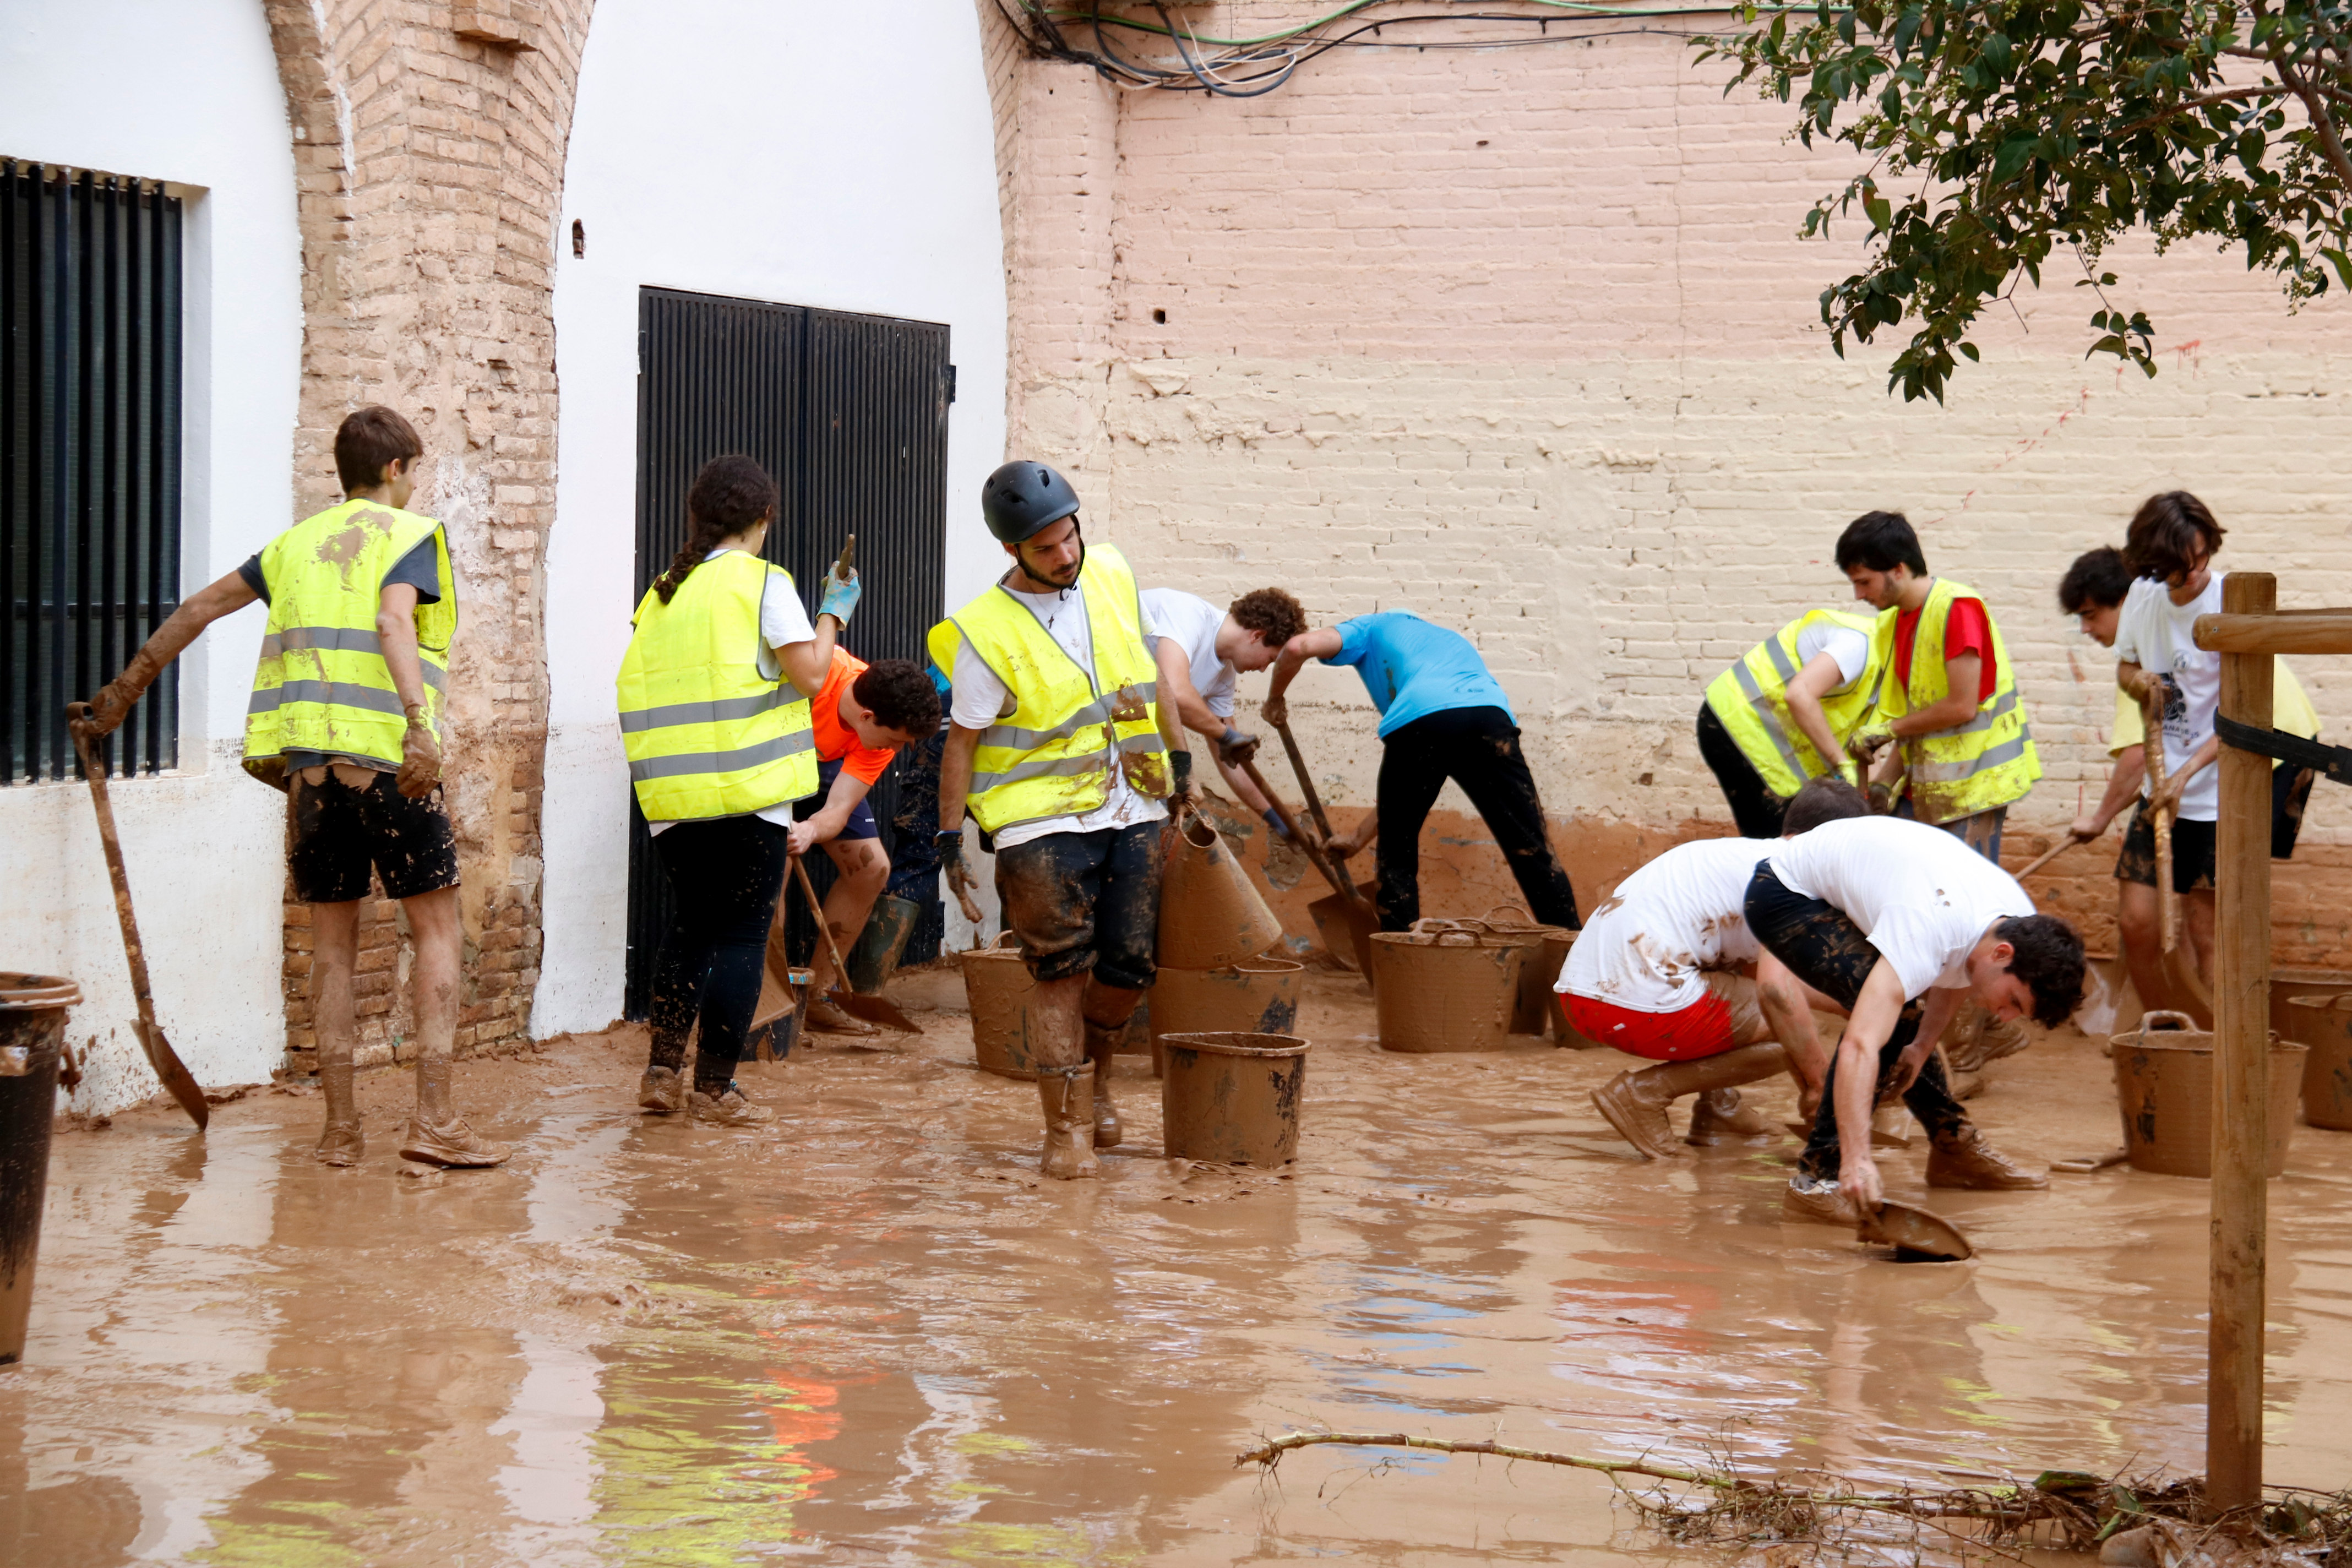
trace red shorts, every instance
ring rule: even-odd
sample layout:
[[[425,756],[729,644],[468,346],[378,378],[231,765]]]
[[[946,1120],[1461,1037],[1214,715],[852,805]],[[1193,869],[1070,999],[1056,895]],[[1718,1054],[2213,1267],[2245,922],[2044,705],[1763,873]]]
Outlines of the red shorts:
[[[1700,1002],[1671,1013],[1643,1012],[1571,994],[1559,994],[1570,1025],[1591,1041],[1644,1058],[1664,1061],[1689,1060],[1710,1057],[1730,1049],[1737,1041],[1733,1016],[1725,999],[1712,989]]]

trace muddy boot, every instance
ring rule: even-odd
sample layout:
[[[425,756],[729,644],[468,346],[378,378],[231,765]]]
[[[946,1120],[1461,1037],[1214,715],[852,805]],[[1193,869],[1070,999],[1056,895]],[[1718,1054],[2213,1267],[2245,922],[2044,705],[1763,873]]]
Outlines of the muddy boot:
[[[640,1081],[637,1102],[640,1108],[652,1112],[667,1114],[685,1110],[688,1089],[687,1082],[679,1072],[671,1068],[656,1066],[648,1068]]]
[[[775,1114],[772,1109],[752,1104],[731,1080],[720,1094],[713,1095],[698,1089],[691,1091],[688,1102],[689,1113],[695,1121],[725,1126],[750,1126],[772,1121]]]
[[[1126,1031],[1126,1026],[1106,1026],[1088,1020],[1084,1022],[1085,1047],[1093,1070],[1092,1099],[1093,1147],[1099,1149],[1115,1147],[1122,1141],[1122,1126],[1112,1101],[1109,1086],[1113,1058],[1118,1042]]]
[[[1042,1068],[1037,1081],[1046,1127],[1040,1168],[1047,1176],[1066,1180],[1099,1175],[1100,1166],[1093,1152],[1094,1068],[1089,1062],[1072,1068]]]
[[[814,997],[809,1004],[803,1026],[813,1032],[855,1036],[872,1036],[878,1032],[874,1025],[856,1018],[840,1007],[830,994]]]
[[[1747,1142],[1773,1137],[1775,1131],[1770,1121],[1754,1108],[1744,1105],[1738,1089],[1726,1088],[1702,1092],[1695,1104],[1685,1142],[1698,1147]]]
[[[1786,1051],[1777,1044],[1759,1044],[1686,1062],[1670,1062],[1622,1073],[1591,1095],[1593,1103],[1613,1128],[1648,1159],[1669,1159],[1679,1154],[1666,1110],[1674,1100],[1686,1094],[1706,1093],[1757,1080],[1783,1069]]]
[[[504,1163],[511,1154],[510,1147],[479,1138],[460,1117],[436,1126],[414,1117],[409,1121],[399,1153],[402,1158],[421,1163],[455,1167],[489,1167]]]
[[[2030,1171],[1992,1148],[1975,1127],[1969,1124],[1948,1135],[1934,1139],[1927,1165],[1926,1181],[1929,1187],[1979,1190],[2040,1190],[2049,1185],[2047,1173]]]
[[[336,1066],[322,1066],[320,1074],[326,1101],[326,1124],[313,1154],[318,1163],[334,1167],[349,1167],[360,1163],[364,1147],[361,1120],[356,1107],[352,1064],[347,1061]]]
[[[1801,1174],[1792,1177],[1785,1192],[1783,1203],[1784,1213],[1790,1219],[1835,1226],[1851,1231],[1860,1224],[1858,1210],[1852,1200],[1834,1181],[1818,1182]]]

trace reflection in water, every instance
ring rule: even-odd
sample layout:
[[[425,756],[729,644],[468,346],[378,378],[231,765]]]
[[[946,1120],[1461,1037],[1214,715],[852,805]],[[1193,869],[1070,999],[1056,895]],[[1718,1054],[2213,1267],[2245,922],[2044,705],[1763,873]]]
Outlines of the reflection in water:
[[[634,1113],[637,1050],[589,1038],[528,1060],[467,1066],[485,1131],[525,1145],[506,1171],[407,1178],[383,1149],[356,1173],[324,1172],[306,1158],[316,1102],[267,1096],[225,1108],[204,1144],[136,1114],[106,1134],[61,1136],[28,1365],[0,1379],[0,1561],[310,1564],[886,1563],[1479,1562],[1668,1555],[1585,1478],[1422,1455],[1314,1450],[1268,1478],[1230,1465],[1255,1435],[1299,1426],[1419,1431],[1618,1456],[1641,1453],[1916,1480],[2006,1468],[2195,1468],[2201,1446],[2203,1184],[2115,1172],[2034,1194],[1936,1194],[1981,1248],[1972,1264],[1895,1268],[1830,1230],[1781,1221],[1788,1144],[1649,1165],[1623,1157],[1585,1098],[1620,1063],[1601,1051],[1391,1058],[1367,1048],[1368,1004],[1318,981],[1302,1163],[1288,1173],[1237,1173],[1160,1161],[1148,1082],[1124,1068],[1137,1130],[1097,1184],[1043,1184],[1034,1173],[1034,1090],[971,1073],[960,1016],[896,1054],[820,1051],[754,1086],[782,1114],[765,1131],[715,1131]],[[2325,1485],[2352,1467],[2352,1435],[2321,1414],[2345,1398],[2352,1258],[2337,1238],[2352,1142],[2302,1131],[2292,1178],[2275,1187],[2274,1472]],[[2005,1143],[2050,1154],[2112,1138],[2102,1062],[2079,1040],[2006,1061],[1979,1111]],[[1887,1160],[1896,1195],[1921,1196],[1916,1156]]]

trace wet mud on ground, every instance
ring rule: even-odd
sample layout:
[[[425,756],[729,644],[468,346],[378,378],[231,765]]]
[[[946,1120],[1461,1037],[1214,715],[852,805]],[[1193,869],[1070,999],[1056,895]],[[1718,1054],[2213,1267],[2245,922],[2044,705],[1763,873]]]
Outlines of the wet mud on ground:
[[[458,1064],[459,1103],[480,1131],[520,1146],[506,1169],[409,1176],[394,1153],[408,1075],[363,1074],[369,1156],[352,1172],[312,1164],[319,1099],[263,1091],[216,1109],[208,1138],[157,1109],[58,1138],[26,1363],[0,1374],[0,1562],[35,1563],[1221,1563],[1727,1561],[1725,1553],[1664,1548],[1590,1475],[1465,1458],[1327,1448],[1290,1456],[1274,1479],[1230,1464],[1257,1434],[1327,1426],[1688,1459],[1720,1443],[1748,1464],[1948,1485],[2007,1468],[2196,1469],[2201,1465],[2205,1184],[2122,1171],[2055,1178],[2048,1194],[1935,1194],[1980,1248],[1971,1264],[1895,1266],[1832,1230],[1782,1223],[1777,1200],[1796,1141],[1645,1166],[1615,1142],[1585,1097],[1627,1058],[1534,1047],[1476,1056],[1383,1056],[1372,1047],[1372,1005],[1351,978],[1318,976],[1300,1016],[1310,1053],[1301,1161],[1291,1173],[1236,1175],[1160,1159],[1156,1089],[1141,1058],[1122,1058],[1117,1087],[1131,1136],[1095,1183],[1042,1182],[1035,1089],[974,1072],[965,1016],[922,1012],[928,1032],[894,1053],[822,1048],[745,1086],[781,1114],[770,1127],[714,1131],[635,1111],[643,1032],[566,1038],[533,1058]],[[2272,1479],[2332,1488],[2352,1479],[2349,1136],[2298,1128],[2288,1177],[2273,1184]],[[2116,1146],[2111,1073],[2095,1045],[2069,1030],[2000,1065],[1973,1110],[1996,1141],[2042,1159]],[[1924,1149],[1888,1155],[1892,1196],[1920,1200]]]

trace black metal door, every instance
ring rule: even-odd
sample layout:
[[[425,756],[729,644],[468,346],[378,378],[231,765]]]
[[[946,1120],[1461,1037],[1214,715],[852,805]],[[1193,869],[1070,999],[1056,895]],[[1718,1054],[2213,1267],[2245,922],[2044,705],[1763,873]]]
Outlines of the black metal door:
[[[942,616],[950,329],[945,325],[654,289],[640,289],[635,596],[641,598],[687,539],[686,494],[695,474],[709,458],[739,450],[756,458],[778,481],[782,500],[764,553],[791,573],[813,609],[814,586],[846,533],[856,532],[866,592],[843,645],[861,658],[924,659],[923,635]],[[625,1016],[643,1019],[648,1008],[653,961],[671,911],[669,893],[632,797]],[[897,802],[902,761],[886,773],[870,795],[886,847],[898,859]],[[936,954],[942,911],[933,885],[908,962]],[[794,898],[793,948],[803,952],[817,933]],[[831,883],[830,861],[813,854],[807,862],[822,890]]]

